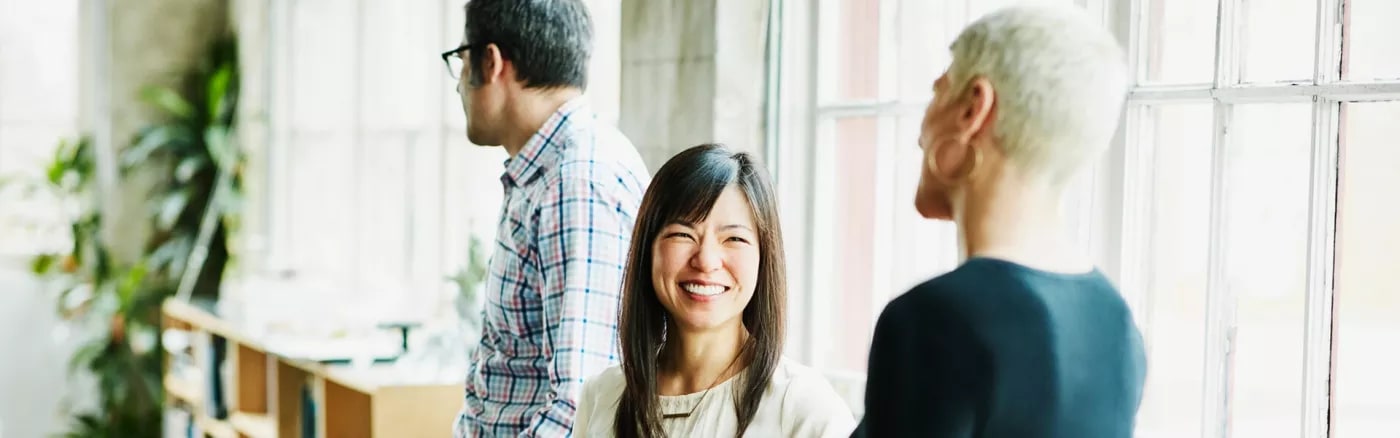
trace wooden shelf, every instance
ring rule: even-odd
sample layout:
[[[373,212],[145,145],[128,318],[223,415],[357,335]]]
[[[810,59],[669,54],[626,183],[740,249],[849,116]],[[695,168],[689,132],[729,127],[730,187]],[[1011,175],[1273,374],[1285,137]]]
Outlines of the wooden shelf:
[[[277,436],[277,426],[275,421],[270,415],[262,414],[254,414],[239,412],[230,415],[229,422],[235,430],[245,436],[255,438],[272,438]]]
[[[198,415],[195,421],[199,428],[207,435],[216,438],[240,438],[238,432],[227,422],[215,419],[202,415]]]
[[[192,383],[171,375],[166,375],[163,380],[167,399],[172,399],[181,401],[194,406],[202,406],[202,393],[198,384]]]
[[[193,423],[208,435],[217,438],[291,438],[301,436],[302,426],[314,424],[319,436],[346,437],[442,436],[449,433],[461,402],[461,383],[454,380],[438,382],[407,377],[393,366],[376,366],[365,369],[328,365],[302,359],[275,343],[269,344],[266,335],[191,305],[168,299],[162,307],[164,328],[188,330],[194,340],[208,340],[212,335],[224,338],[223,387],[230,414],[227,420],[217,420],[205,415],[206,377],[175,372],[162,377],[168,401],[184,403]],[[193,365],[205,370],[209,365],[208,341],[192,342]],[[303,402],[315,406],[313,411],[303,412]],[[168,367],[174,355],[166,355]]]

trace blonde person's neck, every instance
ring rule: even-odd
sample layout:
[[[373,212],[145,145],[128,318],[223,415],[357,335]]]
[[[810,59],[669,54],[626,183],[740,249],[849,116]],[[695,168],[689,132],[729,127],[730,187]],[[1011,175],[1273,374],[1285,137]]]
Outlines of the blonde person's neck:
[[[1021,178],[1009,172],[1003,172],[980,184],[969,188],[962,201],[962,208],[955,216],[964,260],[976,257],[995,258],[1050,272],[1069,273],[1087,272],[1093,268],[1093,262],[1068,238],[1062,208],[1063,188],[1032,180]]]

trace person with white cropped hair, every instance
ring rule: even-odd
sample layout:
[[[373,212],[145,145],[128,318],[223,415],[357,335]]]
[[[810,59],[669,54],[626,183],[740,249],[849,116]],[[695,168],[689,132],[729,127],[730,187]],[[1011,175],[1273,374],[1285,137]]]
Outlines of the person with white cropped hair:
[[[952,221],[957,225],[962,263],[957,269],[921,284],[891,302],[881,313],[871,346],[864,416],[855,436],[988,437],[1131,437],[1145,379],[1146,359],[1139,330],[1118,290],[1066,236],[1060,207],[1067,183],[1105,151],[1121,119],[1128,81],[1122,48],[1101,25],[1073,6],[1014,6],[989,14],[965,28],[951,46],[953,60],[946,73],[933,84],[935,97],[928,105],[918,142],[925,156],[914,206],[926,218]]]

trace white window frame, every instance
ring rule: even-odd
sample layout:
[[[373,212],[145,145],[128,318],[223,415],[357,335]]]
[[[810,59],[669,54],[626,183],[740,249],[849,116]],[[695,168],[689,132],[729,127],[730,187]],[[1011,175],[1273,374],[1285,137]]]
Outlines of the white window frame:
[[[781,49],[769,61],[778,64],[779,85],[773,94],[778,99],[774,143],[768,150],[778,185],[779,198],[784,200],[784,227],[789,256],[790,315],[789,354],[819,368],[824,366],[818,346],[839,330],[853,329],[834,327],[825,319],[832,314],[833,290],[811,287],[825,279],[815,276],[841,267],[831,265],[834,246],[814,233],[830,228],[830,218],[822,214],[830,209],[830,198],[817,195],[830,192],[830,178],[822,178],[834,165],[831,151],[815,146],[830,133],[818,133],[823,121],[856,116],[876,118],[878,144],[888,144],[894,140],[882,136],[894,130],[882,125],[893,123],[901,116],[917,116],[923,113],[928,101],[898,96],[897,68],[880,68],[877,100],[823,100],[821,90],[833,89],[832,65],[834,56],[819,55],[835,46],[837,32],[822,32],[818,29],[835,28],[839,0],[771,0],[780,6]],[[1115,230],[1115,224],[1104,224],[1112,205],[1104,202],[1113,177],[1105,165],[1094,169],[1074,214],[1079,220],[1077,229],[1092,254],[1108,254],[1108,236],[1088,232],[1094,223]],[[881,0],[878,62],[898,64],[895,42],[899,9],[897,0]],[[878,270],[871,284],[870,331],[888,300],[899,293]],[[893,199],[886,183],[877,183],[876,223],[892,223],[891,212],[899,208],[908,208],[908,200]],[[888,264],[894,251],[888,244],[892,238],[887,231],[874,239],[875,266]],[[877,173],[890,172],[899,164],[882,148],[877,164]],[[1106,15],[1106,0],[1074,0],[1076,4]],[[964,12],[945,15],[949,29],[961,28]],[[841,373],[857,378],[864,378],[862,373]],[[950,6],[961,10],[961,2]]]
[[[1242,83],[1239,72],[1237,0],[1219,1],[1213,83],[1180,85],[1145,85],[1143,52],[1147,42],[1145,0],[1117,0],[1128,12],[1128,49],[1131,69],[1138,85],[1129,93],[1123,167],[1126,173],[1124,198],[1138,202],[1123,211],[1122,284],[1125,291],[1145,291],[1144,270],[1149,266],[1141,230],[1151,229],[1146,209],[1141,207],[1153,185],[1150,152],[1141,148],[1140,130],[1152,105],[1178,103],[1211,103],[1214,107],[1210,228],[1208,258],[1205,398],[1201,436],[1226,438],[1230,432],[1230,368],[1237,299],[1224,284],[1223,262],[1229,249],[1223,238],[1226,223],[1224,175],[1226,171],[1224,152],[1229,146],[1232,107],[1242,103],[1279,102],[1309,102],[1312,106],[1311,151],[1304,345],[1304,372],[1298,383],[1303,386],[1302,437],[1325,437],[1329,435],[1328,413],[1331,401],[1329,392],[1335,236],[1336,232],[1339,117],[1342,103],[1400,100],[1400,81],[1341,81],[1342,0],[1318,0],[1315,30],[1316,40],[1313,77],[1306,81],[1267,83]],[[1135,309],[1141,316],[1152,312],[1141,305]]]
[[[57,125],[66,130],[58,136],[26,147],[42,150],[46,161],[21,164],[34,166],[32,170],[42,170],[61,141],[76,141],[88,125],[92,138],[98,145],[110,129],[110,121],[96,115],[108,90],[98,78],[106,78],[107,64],[93,55],[102,44],[107,22],[98,19],[105,9],[105,0],[89,2],[67,2],[73,9],[73,46],[52,47],[55,42],[50,41],[45,56],[64,56],[71,48],[74,71],[73,82],[65,85],[77,89],[71,112],[60,115],[43,113],[0,116],[0,131],[27,125]],[[43,252],[66,250],[71,244],[66,218],[44,217],[35,210],[19,214],[33,226],[40,228],[43,236],[23,235],[12,241],[4,241],[7,230],[0,230],[0,268],[30,269],[31,258]],[[16,177],[15,186],[0,188],[0,219],[7,219],[5,211],[13,208],[41,210],[48,213],[64,210],[61,199],[52,198],[50,193],[26,195],[22,186],[42,181],[30,181],[18,174],[0,171],[0,179]],[[13,166],[12,161],[22,161],[8,152],[17,152],[11,144],[0,145],[0,169]],[[93,190],[104,190],[110,186],[107,179],[115,176],[99,163]],[[20,34],[4,35],[0,41],[0,52],[12,49],[7,45],[18,42]],[[99,155],[98,162],[103,163],[100,156],[109,154],[108,148],[96,147],[93,152]],[[23,2],[16,1],[10,5],[18,13]],[[62,8],[65,2],[55,2],[50,8]],[[0,86],[0,102],[7,98]],[[23,70],[27,67],[8,66],[3,68]],[[105,196],[101,191],[94,196]],[[9,139],[0,136],[0,142]],[[31,39],[37,36],[25,35]]]
[[[299,101],[295,91],[299,54],[296,26],[316,17],[300,17],[299,4],[308,0],[239,0],[239,16],[245,50],[242,142],[251,159],[246,183],[250,193],[240,240],[246,245],[241,274],[253,279],[250,289],[282,282],[290,273],[312,278],[311,286],[328,274],[297,263],[309,239],[298,234],[293,186],[295,173],[300,171],[294,151],[295,133],[307,131],[297,120],[298,111],[345,104],[354,108],[343,130],[350,132],[344,149],[353,172],[374,167],[374,156],[366,151],[386,147],[376,142],[374,134],[388,134],[415,146],[402,150],[405,169],[400,197],[381,206],[402,219],[401,246],[382,254],[363,247],[360,239],[380,226],[361,216],[347,218],[349,260],[354,266],[367,266],[382,258],[404,266],[391,280],[402,283],[375,289],[351,279],[349,285],[333,285],[335,292],[375,299],[396,292],[395,300],[413,303],[395,317],[432,318],[444,296],[455,296],[456,285],[445,280],[467,263],[469,241],[476,237],[483,245],[483,254],[489,256],[502,195],[499,179],[507,155],[501,148],[482,148],[469,144],[454,81],[435,56],[461,42],[464,0],[436,0],[420,5],[406,5],[428,30],[422,37],[413,37],[411,50],[433,65],[434,93],[410,103],[427,118],[395,126],[368,126],[373,117],[362,103],[372,98],[374,73],[363,68],[377,61],[363,50],[353,50],[346,72],[352,85],[334,101]],[[590,66],[590,87],[586,94],[602,122],[615,124],[618,118],[620,70],[621,0],[585,0],[594,21],[595,48]],[[382,0],[352,0],[336,6],[348,10],[351,32],[341,44],[363,47],[374,18],[374,7],[394,3]],[[348,211],[361,212],[370,203],[362,198],[374,182],[357,180],[329,195],[347,198]],[[416,95],[421,84],[399,84]],[[303,283],[289,281],[289,287],[301,287]]]
[[[406,138],[419,138],[418,147],[403,150],[406,169],[401,198],[393,205],[386,205],[404,218],[405,231],[402,251],[391,254],[372,254],[360,248],[358,237],[373,232],[374,224],[359,216],[350,218],[351,262],[360,266],[379,258],[403,262],[402,282],[391,290],[369,289],[354,280],[341,292],[355,294],[402,293],[401,300],[433,308],[442,293],[456,287],[444,280],[464,263],[469,236],[483,234],[480,224],[454,222],[448,211],[449,173],[462,170],[450,168],[448,149],[467,147],[462,119],[449,112],[456,97],[445,68],[441,66],[441,93],[423,101],[423,113],[431,118],[408,127],[368,128],[361,122],[367,117],[361,103],[367,93],[366,74],[358,67],[346,72],[354,85],[336,102],[297,102],[291,91],[295,78],[293,27],[297,22],[295,1],[247,0],[262,5],[251,8],[258,13],[244,17],[258,34],[243,39],[256,41],[259,46],[244,51],[262,58],[255,61],[260,70],[245,69],[245,91],[259,94],[245,99],[262,105],[245,111],[243,145],[250,152],[251,170],[246,185],[257,188],[245,211],[245,229],[240,239],[247,245],[242,275],[261,280],[257,286],[295,274],[326,275],[293,262],[304,241],[295,235],[293,202],[290,184],[297,165],[289,145],[296,140],[294,132],[301,130],[294,119],[294,105],[353,105],[349,150],[353,170],[372,167],[367,151],[371,133],[400,133]],[[461,16],[461,8],[437,1],[429,24],[440,28],[416,42],[426,60],[459,41],[461,28],[450,26],[452,16]],[[341,6],[353,10],[353,34],[344,44],[362,47],[370,0],[355,0]],[[350,212],[361,212],[367,182],[356,179],[351,188],[331,195],[349,197]],[[367,55],[356,49],[352,65],[363,66]],[[432,315],[415,313],[411,307],[403,317],[428,318]],[[454,201],[469,204],[473,199],[463,198]],[[245,60],[245,68],[254,65],[253,60]]]
[[[1196,84],[1160,85],[1145,83],[1144,55],[1147,39],[1146,0],[1075,0],[1077,4],[1102,17],[1105,23],[1125,44],[1135,85],[1129,93],[1124,121],[1105,160],[1092,174],[1090,202],[1081,205],[1081,227],[1092,224],[1090,251],[1101,262],[1101,269],[1118,283],[1140,319],[1152,312],[1144,295],[1149,258],[1145,232],[1151,229],[1148,195],[1153,192],[1152,159],[1142,134],[1152,105],[1179,103],[1210,103],[1214,105],[1207,294],[1204,402],[1201,437],[1228,437],[1230,432],[1229,368],[1237,300],[1224,285],[1223,261],[1229,249],[1224,243],[1224,151],[1230,142],[1231,109],[1237,104],[1267,102],[1309,102],[1312,112],[1304,350],[1304,372],[1298,382],[1303,388],[1301,436],[1322,438],[1329,435],[1334,250],[1336,233],[1339,122],[1342,103],[1400,100],[1400,80],[1345,81],[1341,79],[1342,0],[1317,0],[1313,77],[1306,81],[1270,83],[1242,83],[1239,77],[1237,0],[1219,0],[1212,82]],[[828,271],[829,252],[814,247],[824,200],[819,189],[826,152],[814,150],[822,117],[857,115],[895,115],[921,112],[923,103],[891,101],[819,103],[820,72],[831,70],[819,62],[818,51],[831,49],[820,30],[834,25],[825,13],[835,0],[788,0],[782,19],[782,51],[773,62],[810,68],[782,68],[780,78],[776,147],[771,149],[779,176],[779,191],[788,211],[784,225],[790,236],[790,274],[795,292],[793,299],[793,354],[820,368],[816,345],[832,332],[826,321],[832,310],[830,291],[797,287],[813,283],[815,274]],[[877,315],[885,301],[873,302]],[[887,297],[872,293],[873,301]]]

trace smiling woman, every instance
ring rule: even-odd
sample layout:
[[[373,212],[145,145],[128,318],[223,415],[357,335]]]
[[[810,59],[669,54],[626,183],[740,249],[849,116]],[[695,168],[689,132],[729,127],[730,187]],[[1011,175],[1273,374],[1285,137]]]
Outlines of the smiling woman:
[[[641,204],[624,281],[620,333],[624,365],[607,370],[584,385],[574,432],[581,436],[739,436],[846,436],[855,425],[851,413],[824,378],[813,370],[782,358],[786,299],[786,267],[773,187],[762,167],[747,153],[735,153],[719,145],[700,145],[676,155],[658,171]]]

